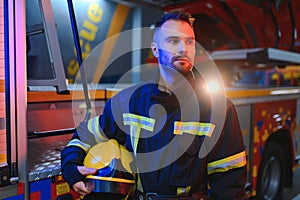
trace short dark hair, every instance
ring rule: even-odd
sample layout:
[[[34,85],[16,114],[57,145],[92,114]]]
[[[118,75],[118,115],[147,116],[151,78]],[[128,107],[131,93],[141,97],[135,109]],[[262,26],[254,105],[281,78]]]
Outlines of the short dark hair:
[[[156,29],[160,27],[167,21],[172,19],[177,20],[181,20],[187,22],[193,29],[193,25],[194,19],[191,14],[187,12],[177,11],[172,11],[174,12],[169,12],[164,14],[157,22],[155,26]]]

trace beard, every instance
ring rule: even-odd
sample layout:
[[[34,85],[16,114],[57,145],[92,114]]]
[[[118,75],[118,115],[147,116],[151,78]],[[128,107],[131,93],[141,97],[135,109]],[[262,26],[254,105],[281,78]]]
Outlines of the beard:
[[[190,60],[191,60],[189,57],[185,56],[175,56],[170,59],[168,56],[160,56],[158,61],[162,66],[170,68],[177,71],[178,72],[184,75],[190,73],[193,68],[193,65]]]
[[[188,73],[192,70],[193,66],[192,62],[191,64],[191,59],[187,56],[184,55],[182,56],[179,55],[177,56],[172,57],[171,62],[171,64],[175,70],[176,69],[179,72],[183,74],[187,74]]]

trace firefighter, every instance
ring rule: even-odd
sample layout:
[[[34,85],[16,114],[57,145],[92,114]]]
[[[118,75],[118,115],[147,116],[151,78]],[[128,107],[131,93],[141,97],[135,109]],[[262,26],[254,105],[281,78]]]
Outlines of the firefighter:
[[[196,52],[195,36],[193,26],[193,19],[191,14],[177,11],[164,14],[156,25],[151,46],[153,54],[158,59],[158,71],[153,81],[139,84],[123,90],[109,100],[106,104],[102,115],[91,119],[86,123],[81,123],[73,137],[62,152],[62,173],[63,177],[73,189],[83,195],[87,195],[92,191],[84,185],[85,175],[96,173],[97,169],[85,167],[83,163],[86,154],[93,145],[112,139],[125,146],[128,151],[132,153],[135,161],[136,185],[135,189],[130,195],[129,199],[138,200],[148,199],[159,200],[176,199],[180,200],[207,199],[246,199],[246,194],[244,188],[246,180],[246,160],[243,140],[236,112],[232,103],[223,96],[213,99],[207,89],[205,78],[194,66],[194,60]],[[213,109],[215,99],[225,103],[224,111],[222,107]]]

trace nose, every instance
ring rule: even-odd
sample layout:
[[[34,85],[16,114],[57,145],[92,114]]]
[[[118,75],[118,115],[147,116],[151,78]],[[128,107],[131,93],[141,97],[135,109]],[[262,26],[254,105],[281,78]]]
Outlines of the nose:
[[[179,49],[178,50],[180,54],[185,54],[187,52],[187,48],[185,42],[184,41],[180,41],[179,45]]]

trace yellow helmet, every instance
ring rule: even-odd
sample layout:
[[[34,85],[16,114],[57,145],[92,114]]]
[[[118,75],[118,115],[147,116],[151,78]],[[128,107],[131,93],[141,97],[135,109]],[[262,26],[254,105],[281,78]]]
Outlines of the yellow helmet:
[[[99,143],[91,148],[87,154],[84,160],[84,166],[91,168],[95,168],[99,170],[96,174],[87,176],[87,184],[93,188],[93,192],[101,192],[116,193],[125,195],[129,194],[134,187],[135,183],[135,176],[133,171],[134,165],[134,159],[131,153],[123,146],[118,143],[114,138],[106,142]]]

